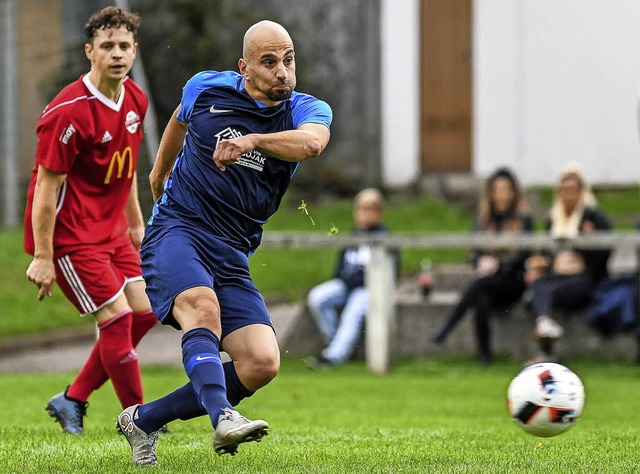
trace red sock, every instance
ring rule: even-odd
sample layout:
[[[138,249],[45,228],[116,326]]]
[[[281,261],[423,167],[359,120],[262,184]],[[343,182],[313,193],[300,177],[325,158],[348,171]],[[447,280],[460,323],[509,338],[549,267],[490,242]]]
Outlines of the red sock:
[[[144,335],[159,322],[151,309],[146,311],[132,312],[132,328],[131,337],[134,348],[136,347]]]
[[[100,358],[99,338],[95,344],[91,353],[80,372],[67,390],[67,395],[72,398],[83,402],[87,401],[92,392],[101,387],[109,378]],[[158,321],[154,314],[151,310],[132,312],[132,321],[131,338],[133,347],[136,347],[142,338]]]
[[[117,396],[123,408],[136,404],[143,403],[142,385],[137,354],[133,346],[131,337],[132,319],[132,311],[128,310],[103,323],[99,324],[100,334],[100,340],[99,347],[102,364],[112,382]]]
[[[81,370],[74,380],[67,389],[67,395],[72,398],[83,402],[87,401],[91,393],[99,388],[108,380],[108,376],[103,366],[100,356],[100,339],[98,339],[95,344],[91,353]]]

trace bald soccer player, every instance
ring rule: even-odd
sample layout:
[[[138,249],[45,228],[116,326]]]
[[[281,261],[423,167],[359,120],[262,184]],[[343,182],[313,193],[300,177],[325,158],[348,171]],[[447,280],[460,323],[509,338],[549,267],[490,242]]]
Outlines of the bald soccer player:
[[[157,464],[156,447],[158,429],[170,421],[208,415],[214,429],[213,446],[218,454],[235,454],[240,443],[259,440],[268,433],[268,424],[262,420],[250,421],[232,408],[272,380],[279,372],[280,356],[273,326],[263,299],[250,277],[248,259],[260,244],[263,226],[277,209],[300,162],[319,156],[329,142],[332,111],[326,103],[306,94],[296,92],[295,55],[293,41],[284,27],[271,21],[261,21],[248,28],[243,40],[243,57],[238,61],[239,72],[206,71],[195,75],[184,86],[182,100],[166,127],[150,178],[155,204],[141,248],[143,276],[154,313],[161,322],[182,331],[183,364],[190,382],[167,395],[152,402],[127,407],[117,418],[117,427],[131,445],[134,464]],[[222,364],[219,350],[226,351],[232,360]]]

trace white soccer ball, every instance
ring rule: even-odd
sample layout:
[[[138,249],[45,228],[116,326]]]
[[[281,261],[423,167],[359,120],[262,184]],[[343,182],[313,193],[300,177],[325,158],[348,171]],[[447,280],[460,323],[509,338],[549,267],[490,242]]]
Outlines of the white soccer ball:
[[[528,367],[521,371],[512,381],[508,390],[508,411],[514,421],[526,432],[539,437],[550,437],[558,435],[571,428],[582,414],[585,397],[584,388],[580,379],[573,371],[562,365],[554,363],[540,363]]]

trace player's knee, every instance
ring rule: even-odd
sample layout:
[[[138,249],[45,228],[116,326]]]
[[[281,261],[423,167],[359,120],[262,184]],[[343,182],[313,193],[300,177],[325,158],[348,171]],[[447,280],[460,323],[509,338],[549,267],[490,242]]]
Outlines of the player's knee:
[[[250,365],[251,369],[251,377],[259,386],[263,386],[267,384],[276,377],[279,372],[280,366],[280,361],[279,357],[274,355],[275,356],[267,356],[255,358],[252,360]]]
[[[210,329],[219,334],[220,324],[220,309],[217,300],[209,294],[203,293],[198,294],[182,295],[176,299],[173,310],[174,317],[184,330],[197,327],[201,327]]]
[[[267,383],[274,379],[278,375],[280,367],[280,363],[279,358],[273,358],[271,359],[267,359],[262,370],[263,376],[265,383]]]
[[[325,299],[321,291],[317,287],[311,289],[309,293],[307,298],[308,306],[311,308],[317,308],[323,305],[323,300]]]

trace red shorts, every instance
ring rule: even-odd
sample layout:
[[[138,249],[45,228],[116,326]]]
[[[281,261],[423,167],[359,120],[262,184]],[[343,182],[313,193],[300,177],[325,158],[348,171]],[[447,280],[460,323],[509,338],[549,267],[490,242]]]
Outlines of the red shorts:
[[[119,238],[106,246],[74,246],[72,250],[54,260],[57,284],[68,299],[80,312],[83,316],[97,311],[106,305],[116,300],[124,290],[127,283],[138,280],[142,280],[141,263],[139,252],[135,249],[127,234],[123,234],[125,238]]]

